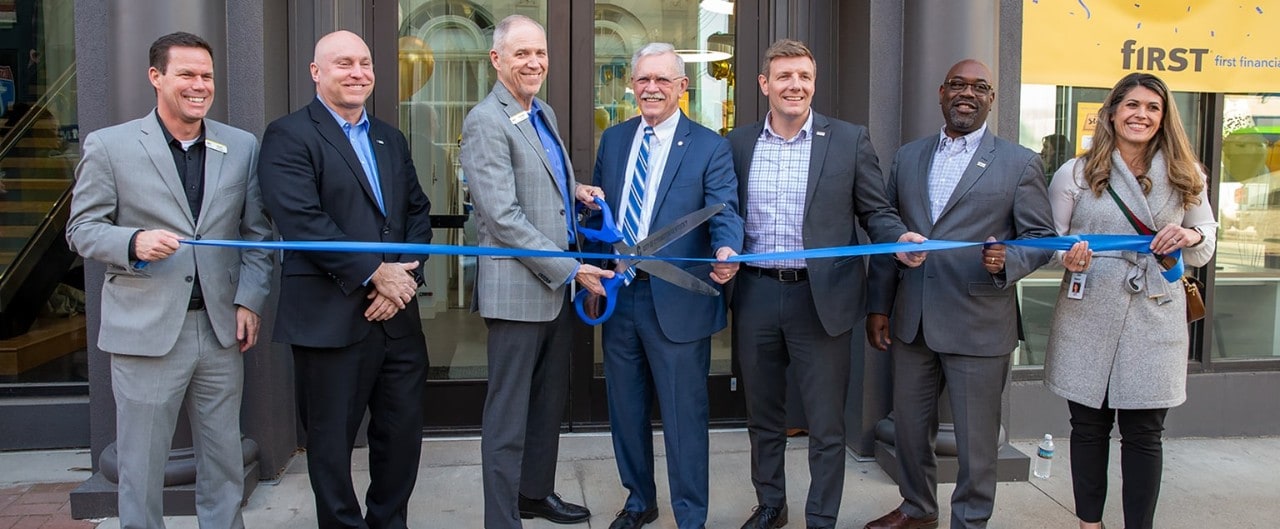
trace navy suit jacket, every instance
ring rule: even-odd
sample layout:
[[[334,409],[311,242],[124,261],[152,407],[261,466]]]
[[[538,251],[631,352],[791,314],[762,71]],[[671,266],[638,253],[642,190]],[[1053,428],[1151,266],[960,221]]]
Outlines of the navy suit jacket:
[[[681,114],[668,154],[650,222],[650,233],[708,205],[723,203],[727,206],[711,219],[661,251],[659,255],[690,257],[713,257],[716,249],[727,246],[741,253],[743,237],[743,223],[738,214],[737,182],[728,142],[716,133]],[[712,297],[692,292],[653,277],[651,284],[659,325],[666,337],[674,342],[685,343],[709,337],[727,325],[724,296]],[[601,139],[593,175],[593,184],[602,188],[611,209],[618,213],[626,179],[631,173],[630,149],[642,118],[636,117],[606,130]],[[678,262],[674,263],[711,285],[711,264]]]
[[[428,200],[419,183],[405,136],[391,125],[370,117],[369,134],[374,152],[386,214],[381,211],[353,147],[331,113],[315,98],[308,106],[270,123],[263,136],[259,165],[259,179],[266,208],[285,241],[349,241],[429,243],[432,238]],[[366,297],[373,287],[364,283],[383,262],[406,262],[426,258],[414,255],[329,252],[285,252],[282,268],[281,295],[274,336],[276,341],[311,347],[343,347],[364,338],[374,325],[362,315],[371,302]],[[382,324],[390,337],[402,337],[421,330],[416,301]]]

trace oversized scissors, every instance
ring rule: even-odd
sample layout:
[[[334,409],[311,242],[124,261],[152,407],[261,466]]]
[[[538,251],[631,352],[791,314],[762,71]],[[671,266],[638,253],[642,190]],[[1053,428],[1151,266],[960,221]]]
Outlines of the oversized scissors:
[[[632,266],[687,290],[710,296],[719,296],[719,291],[685,270],[667,261],[629,259],[628,256],[651,256],[696,228],[720,212],[727,205],[722,203],[708,206],[684,216],[656,231],[634,245],[628,245],[605,200],[595,196],[595,202],[600,208],[602,224],[600,229],[579,227],[579,234],[589,240],[610,244],[619,255],[619,271]],[[611,316],[615,307],[617,294],[625,282],[624,274],[618,273],[612,278],[603,279],[601,283],[606,293],[604,310],[598,318],[591,318],[583,308],[589,292],[581,289],[575,297],[574,304],[580,318],[589,325],[596,325],[604,322]]]

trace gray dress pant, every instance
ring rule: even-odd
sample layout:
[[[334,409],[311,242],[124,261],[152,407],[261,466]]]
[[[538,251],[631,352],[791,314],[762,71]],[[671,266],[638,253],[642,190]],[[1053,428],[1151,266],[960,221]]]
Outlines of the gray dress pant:
[[[786,504],[785,472],[787,371],[794,368],[809,431],[809,458],[810,481],[805,517],[807,526],[818,528],[834,527],[842,499],[845,470],[845,439],[844,412],[849,380],[851,331],[834,337],[827,334],[817,315],[809,281],[782,282],[774,278],[743,272],[738,275],[734,293],[733,324],[737,357],[742,371],[752,453],[751,477],[760,506],[781,507]]]
[[[165,527],[163,516],[164,467],[168,457],[180,408],[185,398],[192,427],[197,469],[196,494],[197,518],[202,529],[243,529],[240,505],[243,497],[243,458],[241,446],[240,412],[243,382],[243,359],[237,344],[225,349],[218,343],[206,311],[186,311],[183,327],[174,348],[164,355],[155,357],[120,354],[111,354],[112,388],[116,403],[119,468],[118,504],[120,524],[123,529],[155,529]]]
[[[935,352],[924,342],[922,331],[915,343],[894,342],[892,349],[894,417],[900,492],[904,499],[901,510],[909,516],[920,518],[935,516],[938,512],[935,444],[938,426],[938,403],[941,392],[946,389],[953,409],[959,468],[956,485],[951,501],[951,528],[984,529],[994,507],[1002,395],[1010,364],[1010,355],[988,356],[970,356]]]

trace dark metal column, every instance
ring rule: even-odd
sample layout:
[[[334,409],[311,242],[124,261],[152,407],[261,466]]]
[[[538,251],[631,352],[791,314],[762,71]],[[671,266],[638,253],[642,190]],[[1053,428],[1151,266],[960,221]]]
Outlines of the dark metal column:
[[[950,1],[907,2],[904,6],[903,29],[902,90],[902,142],[906,143],[928,134],[936,134],[943,123],[937,91],[948,69],[956,62],[969,58],[980,60],[997,73],[997,33],[999,12],[997,0],[958,0]],[[998,108],[994,108],[988,120],[993,125],[996,120]]]
[[[907,143],[923,136],[938,134],[944,122],[939,104],[938,89],[951,65],[963,59],[976,59],[986,64],[993,73],[998,99],[987,120],[990,131],[1016,141],[1018,78],[1017,74],[1020,40],[1010,37],[1009,24],[1020,28],[1020,6],[1006,0],[956,0],[904,3],[902,19],[901,114],[900,143]],[[940,404],[940,425],[937,443],[939,482],[953,482],[957,471],[956,446],[949,400],[944,392]],[[1008,416],[1009,383],[1002,397],[1002,442],[997,470],[998,480],[1026,480],[1030,460],[1007,444],[1006,436]],[[882,468],[896,479],[896,454],[893,446],[894,426],[892,414],[876,425],[876,457]],[[1001,73],[1013,70],[1009,84],[1001,85]],[[1008,103],[1009,119],[1002,121],[999,109]],[[892,153],[882,153],[886,160],[891,159]]]

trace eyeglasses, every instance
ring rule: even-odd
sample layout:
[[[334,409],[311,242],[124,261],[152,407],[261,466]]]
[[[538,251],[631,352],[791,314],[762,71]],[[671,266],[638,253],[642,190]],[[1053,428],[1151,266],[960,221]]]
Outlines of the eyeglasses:
[[[685,78],[684,76],[674,78],[660,77],[641,77],[632,79],[633,84],[642,87],[652,83],[664,88],[672,85],[673,83]]]
[[[959,79],[953,79],[948,81],[944,84],[950,92],[957,94],[963,92],[966,87],[972,87],[974,95],[985,96],[991,93],[994,89],[990,84],[983,82],[970,83]]]

